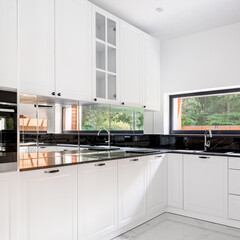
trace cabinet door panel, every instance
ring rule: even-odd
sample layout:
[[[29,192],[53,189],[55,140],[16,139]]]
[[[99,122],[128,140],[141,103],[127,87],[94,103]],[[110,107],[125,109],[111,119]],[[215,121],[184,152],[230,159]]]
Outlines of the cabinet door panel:
[[[16,197],[17,191],[17,173],[1,173],[0,176],[0,239],[3,240],[16,240],[17,238],[16,227],[17,211],[16,206],[17,208],[17,201],[16,203],[17,195]]]
[[[1,0],[0,3],[0,60],[0,86],[2,87],[17,88],[17,31],[17,0]]]
[[[240,221],[240,196],[234,195],[229,195],[229,218],[232,219]]]
[[[118,220],[119,228],[145,217],[146,213],[146,162],[144,158],[138,158],[138,160],[133,159],[129,159],[118,161],[118,211],[119,217],[118,215]]]
[[[21,212],[21,222],[22,224],[21,229],[22,233],[21,238],[23,240],[51,240],[56,239],[60,240],[73,239],[77,240],[77,166],[71,167],[64,167],[56,169],[50,169],[21,173]],[[57,170],[60,172],[50,173],[47,172],[53,170]]]
[[[240,170],[235,170],[231,169],[230,171],[229,169],[229,193],[232,194],[240,195]]]
[[[89,101],[91,98],[92,87],[91,80],[91,5],[88,1],[82,0],[58,0],[56,3],[56,49],[56,89],[58,93],[61,93],[61,97],[66,98],[76,99]]]
[[[168,168],[168,206],[170,207],[179,208],[183,208],[183,167],[182,154],[168,154],[167,158]]]
[[[229,161],[229,168],[232,169],[236,169],[240,170],[240,158],[233,157],[235,158],[232,157],[232,159],[230,156]]]
[[[54,90],[54,0],[19,0],[19,67],[20,89],[21,92],[26,93],[44,95],[50,95]]]
[[[142,102],[141,94],[142,88],[141,67],[141,56],[142,58],[141,49],[141,31],[128,24],[122,21],[120,23],[120,35],[121,67],[121,101],[134,106],[141,106]]]
[[[109,234],[117,229],[117,161],[113,161],[109,162],[105,162],[83,165],[78,167],[78,193],[79,199],[78,203],[79,211],[78,209],[79,223],[79,239],[100,239],[106,235]]]
[[[119,104],[120,99],[119,92],[120,94],[119,83],[119,42],[119,19],[115,16],[104,10],[92,4],[92,59],[93,67],[92,71],[93,85],[93,98],[100,103]]]
[[[143,34],[143,85],[143,89],[144,105],[145,105],[147,109],[158,110],[159,110],[160,102],[160,75],[159,71],[160,65],[159,56],[160,52],[159,47],[159,41],[146,34]]]
[[[147,178],[148,178],[147,185],[147,208],[148,214],[152,214],[156,213],[156,215],[157,215],[159,211],[164,209],[166,206],[166,200],[167,198],[166,193],[167,193],[166,189],[167,181],[166,176],[167,178],[166,172],[167,168],[166,167],[166,155],[162,154],[164,155],[160,155],[150,156],[148,158],[148,168],[147,166],[148,171]]]
[[[227,173],[228,169],[227,162],[227,158],[223,157],[206,156],[188,155],[184,155],[184,209],[187,210],[204,214],[220,217],[227,217],[227,199],[228,195],[227,190],[227,182],[228,184]]]

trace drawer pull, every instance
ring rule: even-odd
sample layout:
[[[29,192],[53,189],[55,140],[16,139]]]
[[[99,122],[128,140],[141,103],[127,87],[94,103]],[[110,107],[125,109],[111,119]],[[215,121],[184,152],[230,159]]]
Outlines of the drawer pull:
[[[131,161],[135,162],[140,160],[138,159],[132,159],[129,161]]]
[[[210,157],[203,156],[199,156],[199,158],[204,159],[209,159]]]
[[[160,154],[159,156],[155,156],[155,158],[162,158],[162,156]]]
[[[105,166],[107,164],[103,163],[99,163],[101,164],[95,164],[95,166]]]
[[[61,172],[57,169],[55,170],[45,171],[43,172],[49,174]]]

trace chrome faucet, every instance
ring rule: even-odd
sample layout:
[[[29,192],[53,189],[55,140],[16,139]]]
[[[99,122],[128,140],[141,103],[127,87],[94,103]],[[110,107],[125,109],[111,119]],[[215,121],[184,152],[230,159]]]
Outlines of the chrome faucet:
[[[204,151],[207,151],[210,147],[211,143],[210,138],[212,138],[212,133],[211,129],[207,129],[205,130],[204,139]],[[208,138],[209,136],[209,140]]]
[[[103,130],[99,130],[99,132],[97,134],[98,137],[102,131],[106,131],[108,134],[108,140],[104,142],[109,144],[108,145],[109,151],[111,148],[111,135],[110,131],[106,129],[101,129]]]

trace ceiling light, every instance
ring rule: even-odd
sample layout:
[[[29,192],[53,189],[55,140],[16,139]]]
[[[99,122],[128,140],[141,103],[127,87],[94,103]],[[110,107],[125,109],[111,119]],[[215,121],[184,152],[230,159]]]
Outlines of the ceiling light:
[[[163,12],[165,10],[163,8],[159,7],[155,9],[157,10],[155,11],[159,12]]]

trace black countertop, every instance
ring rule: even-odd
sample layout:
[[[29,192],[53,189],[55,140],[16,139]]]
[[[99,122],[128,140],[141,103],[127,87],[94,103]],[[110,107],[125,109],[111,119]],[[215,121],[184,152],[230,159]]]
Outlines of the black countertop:
[[[200,155],[216,156],[235,157],[240,157],[240,153],[228,152],[224,153],[214,152],[206,152],[198,150],[189,150],[157,149],[145,149],[149,152],[140,152],[142,151],[137,152],[139,150],[144,150],[142,149],[133,149],[127,148],[129,149],[123,149],[116,151],[96,151],[90,153],[85,150],[87,149],[81,149],[78,151],[68,151],[50,152],[32,153],[28,153],[20,154],[20,171],[25,171],[41,169],[45,168],[49,168],[79,164],[85,164],[95,162],[99,162],[113,160],[139,157],[143,156],[160,154],[167,153],[191,154]],[[135,152],[132,150],[137,150]],[[153,152],[150,151],[153,150]]]

